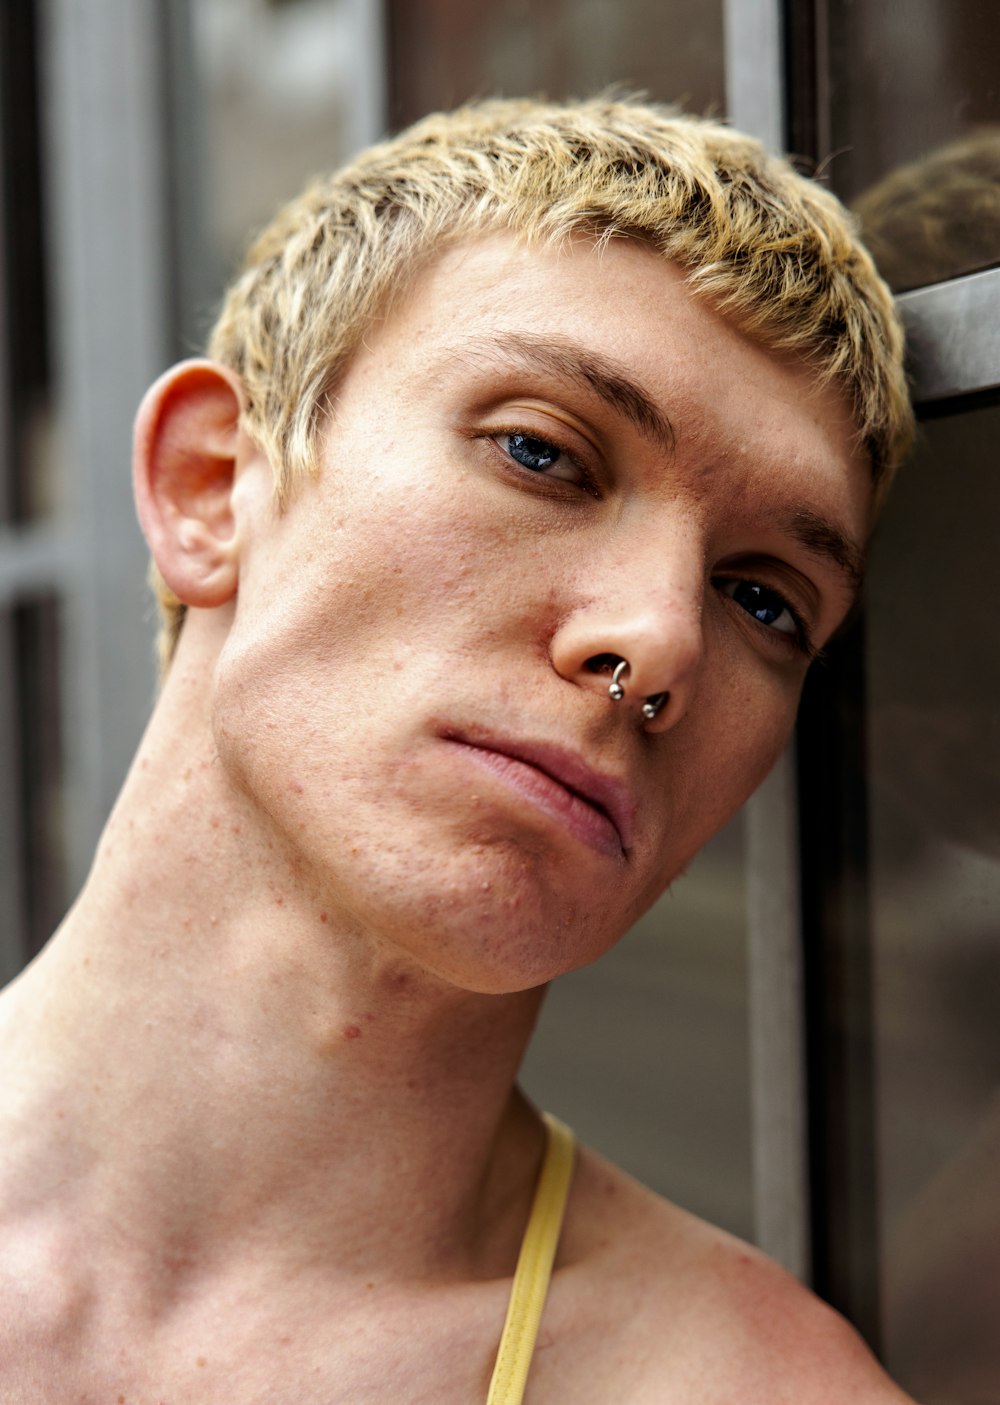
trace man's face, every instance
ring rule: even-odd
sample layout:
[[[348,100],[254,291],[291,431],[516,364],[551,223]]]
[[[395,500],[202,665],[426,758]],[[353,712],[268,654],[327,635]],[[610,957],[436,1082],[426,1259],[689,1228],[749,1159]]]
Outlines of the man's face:
[[[788,738],[809,656],[840,623],[853,595],[850,557],[864,537],[869,481],[841,398],[755,344],[686,291],[680,272],[637,243],[535,250],[499,235],[444,253],[381,325],[372,328],[343,383],[321,445],[320,471],[279,518],[270,509],[270,467],[251,457],[234,491],[241,562],[236,614],[216,675],[215,718],[222,762],[283,838],[300,891],[361,929],[371,929],[442,977],[484,992],[523,988],[595,958],[629,927],[760,782]],[[609,700],[609,655],[628,660],[625,701]],[[651,723],[641,717],[640,699],[666,691],[670,700]]]

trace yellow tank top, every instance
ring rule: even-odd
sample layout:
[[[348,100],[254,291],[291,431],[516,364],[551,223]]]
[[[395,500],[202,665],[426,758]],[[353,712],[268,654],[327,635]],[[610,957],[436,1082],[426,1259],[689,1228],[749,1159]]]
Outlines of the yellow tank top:
[[[521,1405],[539,1326],[546,1298],[569,1191],[574,1160],[575,1141],[571,1130],[546,1112],[544,1118],[548,1134],[547,1146],[515,1272],[505,1320],[486,1405]]]

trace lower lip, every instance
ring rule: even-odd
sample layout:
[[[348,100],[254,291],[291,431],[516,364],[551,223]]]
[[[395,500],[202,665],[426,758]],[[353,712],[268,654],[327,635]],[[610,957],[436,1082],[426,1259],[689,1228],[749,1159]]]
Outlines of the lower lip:
[[[557,822],[573,837],[596,852],[619,859],[623,857],[621,839],[615,826],[602,812],[570,791],[547,774],[530,764],[505,754],[453,740],[453,745],[516,792],[525,801]]]

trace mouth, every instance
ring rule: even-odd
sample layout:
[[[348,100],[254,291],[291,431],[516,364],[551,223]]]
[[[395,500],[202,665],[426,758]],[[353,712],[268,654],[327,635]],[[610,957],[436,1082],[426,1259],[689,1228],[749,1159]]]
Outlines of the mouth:
[[[520,798],[560,823],[572,836],[595,851],[619,859],[627,856],[631,844],[634,808],[627,786],[592,769],[577,755],[559,746],[448,731],[441,733],[442,739],[461,748],[471,761],[484,767],[519,794]]]

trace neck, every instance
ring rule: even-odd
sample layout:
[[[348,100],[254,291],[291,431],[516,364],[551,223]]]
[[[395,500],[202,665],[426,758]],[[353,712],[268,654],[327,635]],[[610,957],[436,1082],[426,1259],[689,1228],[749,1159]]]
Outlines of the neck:
[[[69,1213],[101,1242],[101,1222],[113,1223],[133,1252],[179,1272],[198,1271],[248,1238],[298,1265],[321,1257],[346,1274],[427,1278],[495,1270],[516,1240],[541,1141],[536,1121],[512,1088],[540,1002],[540,990],[488,997],[451,988],[327,906],[317,917],[315,890],[295,873],[222,775],[199,703],[159,709],[106,833],[87,887],[53,942],[7,994],[0,1015],[0,1048],[25,1073],[1,1107],[18,1182],[37,1203],[59,1192]],[[180,675],[169,686],[177,700],[191,682]]]

